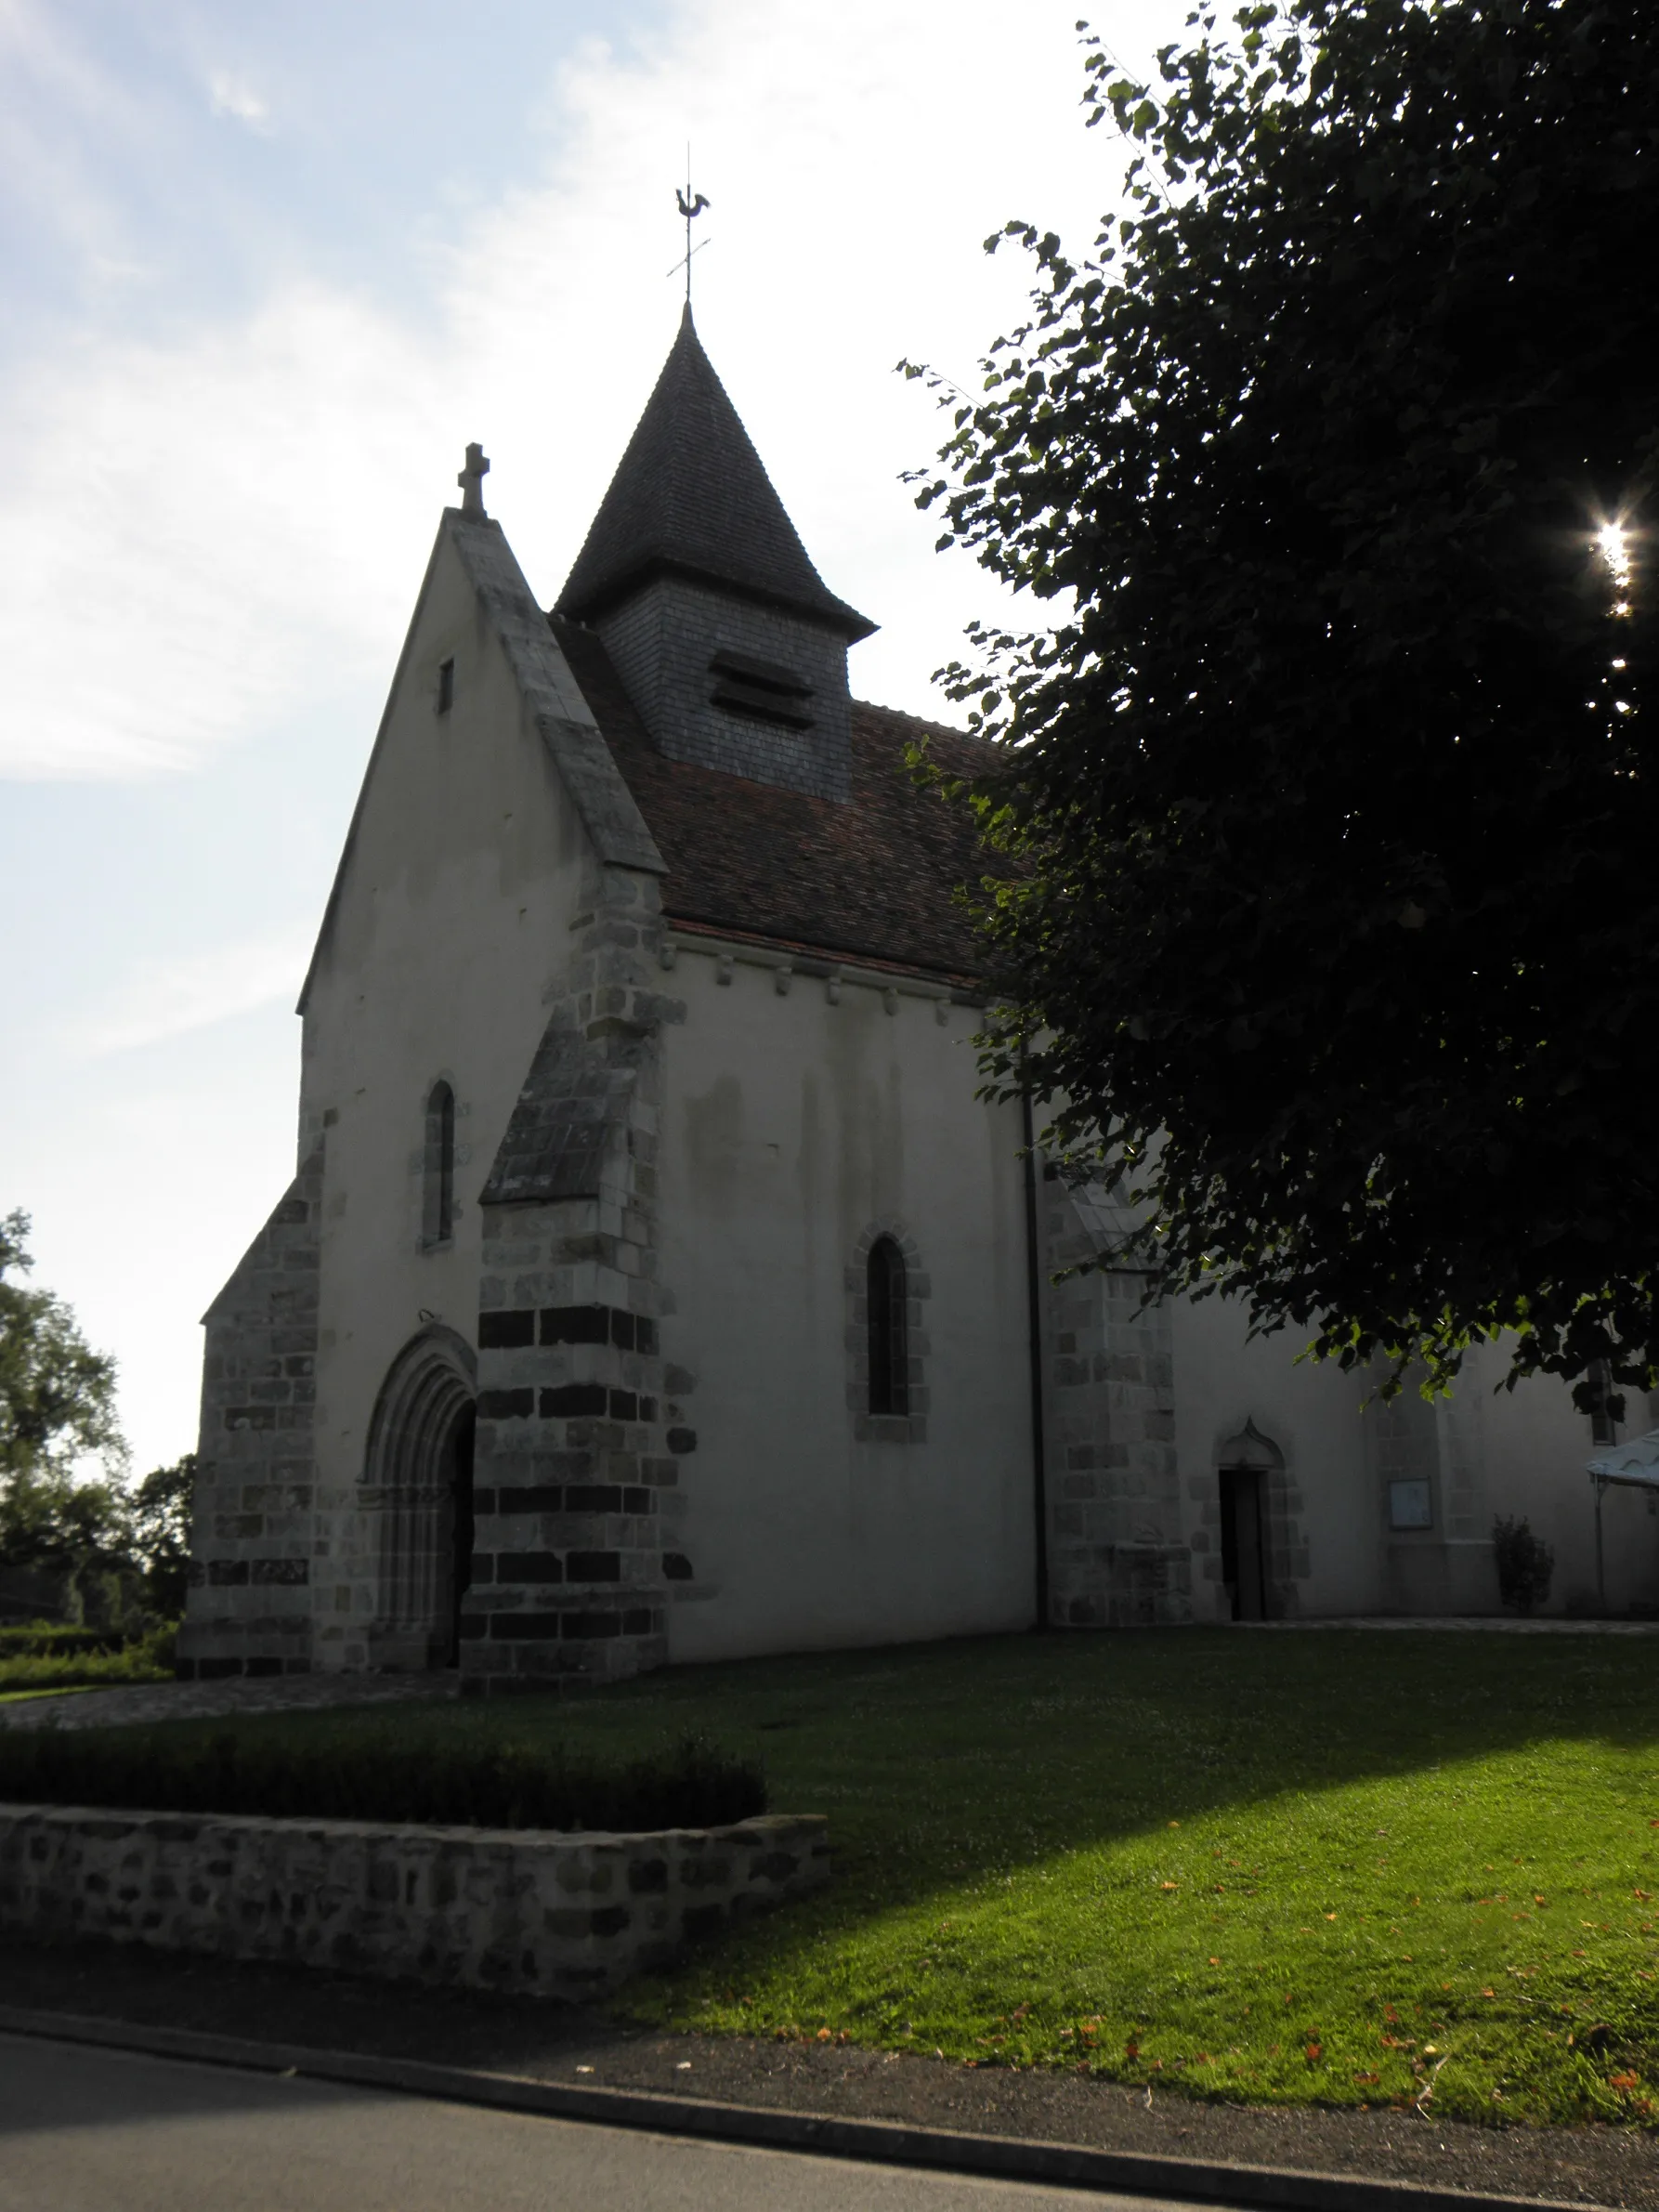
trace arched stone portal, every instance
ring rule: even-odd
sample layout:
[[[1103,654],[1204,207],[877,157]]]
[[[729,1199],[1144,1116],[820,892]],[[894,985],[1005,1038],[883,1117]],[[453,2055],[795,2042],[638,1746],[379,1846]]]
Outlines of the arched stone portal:
[[[1298,1523],[1302,1502],[1281,1446],[1248,1419],[1242,1430],[1219,1444],[1216,1453],[1217,1504],[1205,1517],[1219,1524],[1221,1559],[1218,1563],[1223,1617],[1246,1621],[1286,1617],[1299,1611],[1299,1584],[1309,1574],[1307,1547]]]
[[[453,1330],[433,1324],[409,1342],[392,1363],[374,1409],[366,1457],[363,1504],[379,1521],[377,1614],[368,1637],[370,1664],[384,1669],[416,1671],[457,1664],[459,1604],[469,1580],[473,1543],[473,1451],[477,1392],[476,1355]]]

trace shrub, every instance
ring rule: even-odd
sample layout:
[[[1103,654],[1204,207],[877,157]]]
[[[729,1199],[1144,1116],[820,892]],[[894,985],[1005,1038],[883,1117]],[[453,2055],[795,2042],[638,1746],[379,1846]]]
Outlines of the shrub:
[[[0,1640],[0,1694],[26,1690],[142,1683],[172,1679],[175,1669],[176,1624],[163,1624],[128,1643],[95,1631],[72,1630],[55,1633],[22,1648]]]
[[[122,1643],[120,1631],[38,1621],[0,1629],[0,1663],[18,1656],[75,1656],[112,1651]]]
[[[346,1729],[305,1743],[255,1732],[189,1733],[163,1729],[0,1733],[0,1801],[97,1805],[131,1809],[517,1828],[635,1830],[722,1825],[765,1811],[766,1792],[762,1769],[696,1736],[625,1763],[520,1743],[413,1741]]]
[[[1494,1518],[1493,1547],[1502,1603],[1526,1616],[1548,1599],[1554,1565],[1554,1550],[1532,1532],[1527,1519]]]

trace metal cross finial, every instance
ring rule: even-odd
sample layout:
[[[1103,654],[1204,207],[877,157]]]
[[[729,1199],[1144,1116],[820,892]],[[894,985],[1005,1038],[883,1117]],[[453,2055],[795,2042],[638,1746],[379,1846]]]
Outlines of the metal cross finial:
[[[478,518],[487,518],[482,495],[482,479],[491,466],[480,444],[475,441],[467,445],[465,452],[465,465],[456,479],[464,493],[463,515]]]
[[[684,192],[675,190],[679,211],[686,222],[686,252],[682,261],[676,262],[666,274],[673,275],[683,266],[686,272],[686,299],[688,307],[691,295],[691,262],[694,252],[709,242],[703,239],[695,249],[692,244],[691,227],[695,218],[712,203],[700,193],[693,195],[690,173],[690,150],[687,146],[687,178]]]

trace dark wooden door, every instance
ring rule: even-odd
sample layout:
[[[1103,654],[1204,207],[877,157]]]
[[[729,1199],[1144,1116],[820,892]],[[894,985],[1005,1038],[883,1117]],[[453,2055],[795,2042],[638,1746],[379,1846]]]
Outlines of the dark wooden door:
[[[1220,1471],[1222,1561],[1222,1578],[1231,1597],[1233,1619],[1249,1621],[1266,1618],[1266,1586],[1262,1518],[1262,1477],[1259,1469],[1225,1468]]]

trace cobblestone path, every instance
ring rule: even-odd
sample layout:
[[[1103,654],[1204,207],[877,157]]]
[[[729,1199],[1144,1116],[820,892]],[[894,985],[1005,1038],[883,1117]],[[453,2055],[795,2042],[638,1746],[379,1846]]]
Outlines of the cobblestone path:
[[[72,1729],[184,1719],[209,1718],[450,1697],[457,1694],[454,1675],[390,1676],[314,1674],[122,1685],[20,1698],[15,1702],[0,1702],[0,1729]]]

